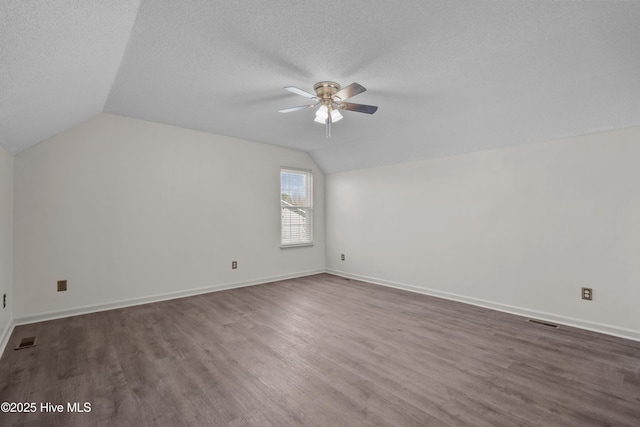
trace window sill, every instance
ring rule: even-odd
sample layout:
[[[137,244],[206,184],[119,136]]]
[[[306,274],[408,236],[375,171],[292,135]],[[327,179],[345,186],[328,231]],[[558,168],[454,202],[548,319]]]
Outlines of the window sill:
[[[314,243],[312,242],[308,243],[293,244],[285,245],[280,245],[280,248],[283,249],[294,248],[299,247],[303,247],[314,246]]]

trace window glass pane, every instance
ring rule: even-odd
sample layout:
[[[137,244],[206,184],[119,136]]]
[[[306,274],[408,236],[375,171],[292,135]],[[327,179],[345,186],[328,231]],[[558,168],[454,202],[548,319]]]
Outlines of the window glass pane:
[[[295,172],[287,172],[283,171],[281,174],[281,187],[282,201],[292,204],[295,206],[310,206],[309,196],[307,188],[307,173]]]

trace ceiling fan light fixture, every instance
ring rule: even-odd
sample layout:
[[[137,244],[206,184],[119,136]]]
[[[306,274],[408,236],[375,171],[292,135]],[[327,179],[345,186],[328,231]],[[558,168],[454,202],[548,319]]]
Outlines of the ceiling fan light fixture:
[[[321,105],[316,112],[316,119],[321,119],[323,124],[326,119],[327,119],[329,114],[327,105]]]
[[[321,124],[326,124],[327,120],[320,117],[319,118],[317,114],[313,122],[315,122]]]
[[[332,122],[334,123],[340,121],[343,117],[341,113],[336,109],[332,109],[331,114]]]

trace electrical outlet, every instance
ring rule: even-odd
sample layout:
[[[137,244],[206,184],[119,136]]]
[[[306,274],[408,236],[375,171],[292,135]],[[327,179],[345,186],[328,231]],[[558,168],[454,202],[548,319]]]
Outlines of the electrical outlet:
[[[345,261],[345,254],[341,254],[341,261]]]
[[[592,300],[593,298],[593,289],[591,288],[582,287],[582,299],[585,300]]]
[[[232,269],[237,269],[238,265],[237,261],[232,261]]]
[[[67,291],[67,280],[59,280],[57,283],[57,290],[58,292],[63,291]]]

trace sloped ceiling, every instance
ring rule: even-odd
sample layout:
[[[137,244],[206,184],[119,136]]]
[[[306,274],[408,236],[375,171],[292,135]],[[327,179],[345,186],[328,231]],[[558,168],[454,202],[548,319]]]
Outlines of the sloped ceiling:
[[[0,0],[0,143],[14,154],[98,114],[105,112],[308,151],[323,170],[328,173],[514,145],[640,124],[640,1],[408,1],[364,0],[309,2],[278,0],[209,1],[201,0],[54,0],[44,1]],[[334,125],[332,138],[326,139],[323,127],[313,122],[313,109],[280,115],[279,109],[306,104],[306,99],[284,91],[282,86],[293,85],[311,92],[314,82],[331,79],[345,85],[355,81],[369,89],[352,100],[381,107],[375,115],[344,112],[345,119]]]
[[[79,0],[75,1],[53,0],[0,0],[0,143],[10,152],[15,154],[39,142],[80,123],[102,112],[124,53],[138,9],[138,1],[124,0]]]

